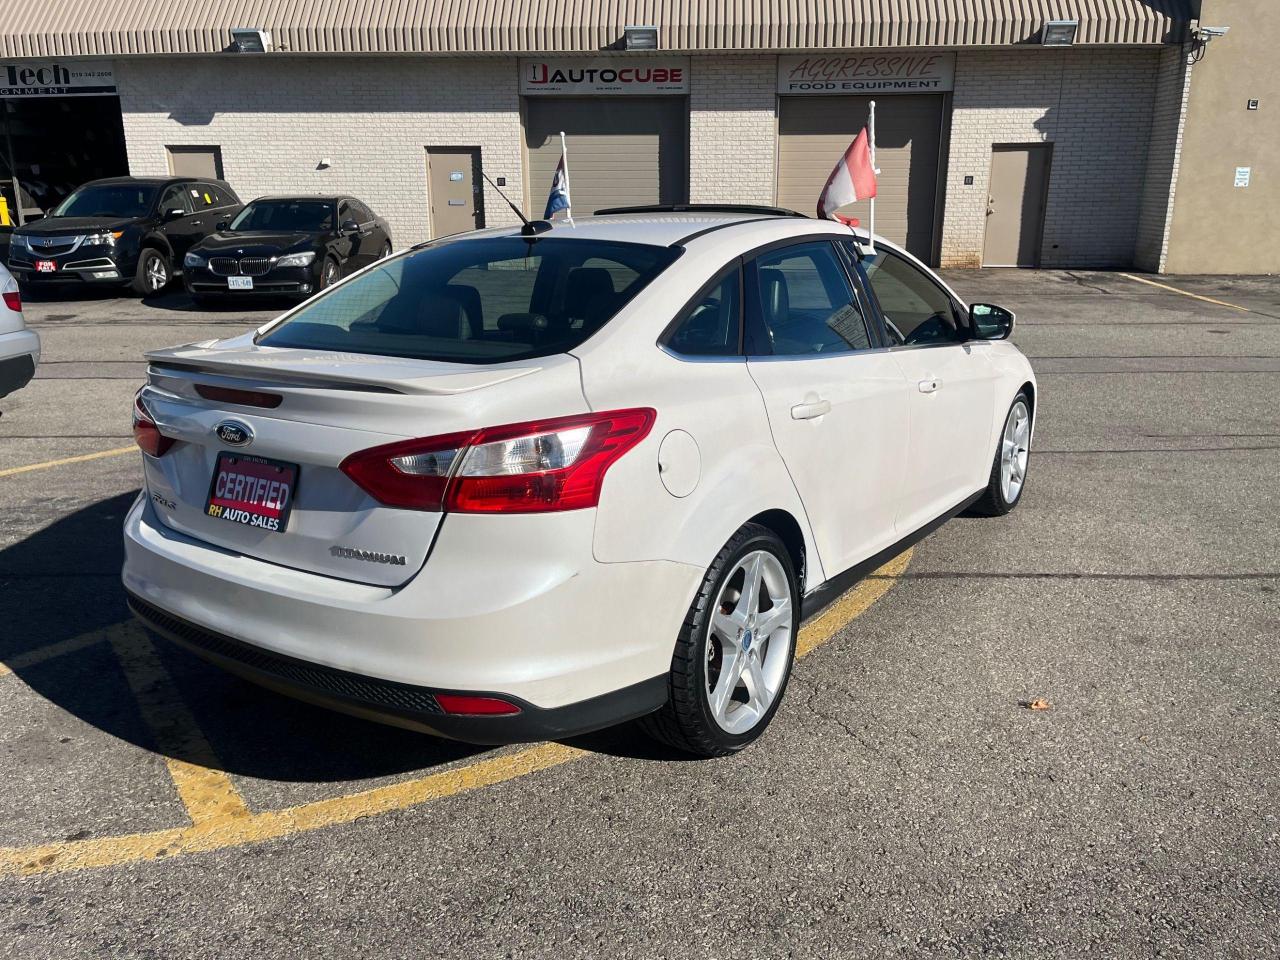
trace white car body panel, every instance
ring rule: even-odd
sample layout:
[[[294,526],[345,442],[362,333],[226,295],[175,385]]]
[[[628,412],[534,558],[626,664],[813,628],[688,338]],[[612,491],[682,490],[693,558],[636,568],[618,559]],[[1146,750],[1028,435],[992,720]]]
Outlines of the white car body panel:
[[[36,332],[26,327],[22,312],[13,310],[0,298],[0,364],[17,361],[24,356],[30,357],[32,367],[38,366],[41,348],[40,338]],[[0,265],[0,293],[16,293],[19,289],[17,282],[3,265]],[[4,396],[4,387],[0,385],[0,396]],[[0,384],[5,379],[0,376]]]
[[[504,364],[472,365],[256,346],[253,334],[154,353],[144,400],[163,434],[180,442],[161,458],[145,457],[147,488],[126,519],[124,584],[133,596],[194,626],[277,654],[368,677],[449,690],[498,692],[546,709],[572,706],[665,676],[679,629],[709,565],[734,532],[755,516],[788,517],[803,547],[803,592],[811,593],[852,573],[985,487],[1000,429],[1017,390],[1036,382],[1026,359],[1008,342],[889,348],[803,358],[681,358],[659,345],[665,330],[703,286],[732,260],[780,239],[809,237],[849,238],[847,227],[801,218],[680,214],[589,218],[553,227],[552,235],[683,246],[685,251],[597,332],[566,353]],[[657,410],[649,435],[608,468],[596,508],[526,515],[458,514],[382,507],[337,468],[346,455],[381,443],[580,413],[635,408]],[[219,443],[211,431],[226,418],[242,421],[258,434],[250,453],[303,465],[297,498],[287,532],[270,535],[204,516],[203,507]],[[278,411],[210,402],[195,394],[195,383],[281,394]],[[333,545],[405,556],[405,565],[383,566],[329,555]],[[794,420],[790,409],[816,396],[832,404],[829,414]],[[467,236],[512,236],[511,228],[495,228]],[[942,389],[922,394],[921,379],[939,379]]]

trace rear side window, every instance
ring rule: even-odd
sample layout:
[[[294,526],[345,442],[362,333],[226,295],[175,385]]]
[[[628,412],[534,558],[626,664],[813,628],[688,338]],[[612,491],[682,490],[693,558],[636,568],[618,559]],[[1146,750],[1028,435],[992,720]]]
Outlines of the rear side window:
[[[362,224],[369,223],[375,219],[372,213],[365,205],[353,199],[350,203],[352,217]]]
[[[752,326],[761,332],[752,341],[765,340],[764,345],[753,341],[752,352],[784,356],[825,355],[866,349],[871,346],[867,328],[847,276],[832,244],[824,240],[790,246],[761,255],[754,263],[755,321]]]
[[[719,280],[684,313],[665,342],[672,351],[685,356],[737,356],[739,352],[741,270],[735,267]]]
[[[905,260],[882,249],[874,258],[865,258],[861,262],[880,308],[891,343],[899,345],[920,345],[956,343],[964,341],[964,333],[958,328],[950,297],[923,272]]]
[[[595,333],[678,256],[678,251],[650,245],[548,237],[530,243],[516,236],[452,241],[390,260],[321,295],[258,340],[265,346],[308,348],[463,363],[494,363],[567,352]]]

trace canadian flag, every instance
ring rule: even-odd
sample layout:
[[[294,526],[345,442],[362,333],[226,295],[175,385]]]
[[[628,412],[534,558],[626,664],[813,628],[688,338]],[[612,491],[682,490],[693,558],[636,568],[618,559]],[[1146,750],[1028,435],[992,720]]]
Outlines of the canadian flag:
[[[854,202],[874,198],[877,193],[877,181],[871,157],[868,129],[863,128],[836,165],[828,179],[818,200],[817,213],[819,218],[834,219],[851,226],[859,225],[857,220],[839,215],[834,211]]]

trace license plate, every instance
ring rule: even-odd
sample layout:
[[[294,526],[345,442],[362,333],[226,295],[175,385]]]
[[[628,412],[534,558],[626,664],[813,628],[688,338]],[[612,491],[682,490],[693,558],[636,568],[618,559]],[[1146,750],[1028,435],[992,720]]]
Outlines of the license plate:
[[[234,276],[227,278],[228,288],[238,290],[253,290],[253,277]]]
[[[56,270],[56,262],[49,260],[40,260],[36,262],[36,271],[44,273],[55,272]]]
[[[208,516],[272,532],[282,532],[286,527],[296,489],[299,470],[298,465],[225,451],[218,454],[206,508]]]

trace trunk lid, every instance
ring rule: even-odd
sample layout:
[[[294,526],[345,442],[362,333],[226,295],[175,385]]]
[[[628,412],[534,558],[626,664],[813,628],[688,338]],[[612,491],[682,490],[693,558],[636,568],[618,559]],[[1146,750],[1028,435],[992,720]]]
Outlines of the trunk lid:
[[[310,350],[260,347],[248,336],[154,352],[142,401],[164,435],[179,441],[160,458],[143,457],[149,494],[160,523],[217,547],[300,570],[379,586],[397,586],[414,577],[425,561],[443,514],[391,508],[376,502],[338,468],[347,455],[384,443],[586,411],[576,359],[566,354],[487,367]],[[226,451],[298,466],[298,473],[286,527],[277,533],[207,514],[206,509],[219,453]],[[280,400],[270,408],[207,398],[227,390],[256,392]],[[235,446],[218,437],[217,428],[227,420],[246,428],[252,440]]]

